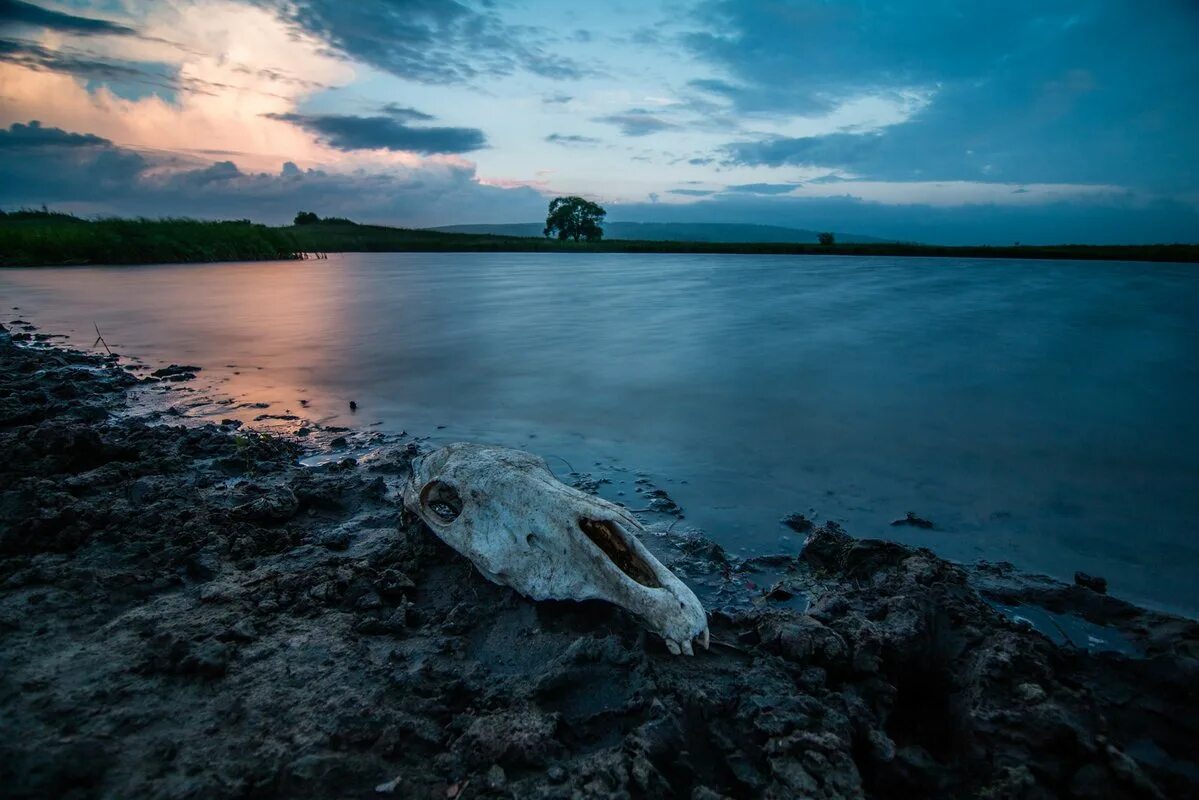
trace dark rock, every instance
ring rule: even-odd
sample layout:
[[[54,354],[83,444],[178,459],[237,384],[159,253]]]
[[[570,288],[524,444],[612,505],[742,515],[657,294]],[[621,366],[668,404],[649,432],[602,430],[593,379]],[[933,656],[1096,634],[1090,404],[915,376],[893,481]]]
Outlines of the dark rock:
[[[814,527],[814,523],[801,513],[792,513],[781,519],[781,523],[798,533],[809,533]]]
[[[905,517],[901,519],[895,520],[890,523],[893,526],[909,526],[924,529],[930,529],[934,528],[934,524],[928,520],[918,516],[912,512],[907,512]]]
[[[151,376],[164,380],[178,382],[194,379],[201,368],[197,366],[188,366],[172,364],[172,365],[152,371]]]
[[[318,540],[321,545],[329,550],[338,551],[342,551],[347,549],[351,542],[351,536],[349,532],[343,529],[336,529],[323,532],[320,536]]]
[[[1100,594],[1106,594],[1108,585],[1107,580],[1100,576],[1093,576],[1077,570],[1073,575],[1074,583],[1078,586],[1086,588]]]

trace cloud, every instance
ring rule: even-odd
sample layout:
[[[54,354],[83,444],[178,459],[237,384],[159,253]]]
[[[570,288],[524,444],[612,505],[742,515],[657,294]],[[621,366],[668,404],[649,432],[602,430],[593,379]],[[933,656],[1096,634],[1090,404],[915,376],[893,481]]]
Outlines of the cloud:
[[[383,113],[403,122],[415,122],[430,121],[436,118],[432,115],[422,112],[410,107],[405,107],[401,106],[396,103],[388,103],[383,105],[380,109]]]
[[[563,105],[569,103],[574,99],[571,95],[561,94],[554,94],[542,98],[542,103],[546,105]]]
[[[681,196],[700,197],[704,197],[712,195],[716,193],[715,190],[691,189],[670,189],[668,193]]]
[[[55,148],[68,147],[111,147],[111,141],[92,134],[83,134],[67,132],[57,128],[44,128],[40,121],[34,120],[27,124],[15,123],[6,130],[0,129],[0,150]]]
[[[621,113],[608,115],[595,118],[594,121],[618,126],[623,135],[633,137],[645,136],[677,127],[675,125],[656,116],[646,109],[636,108]]]
[[[577,80],[590,72],[571,58],[548,52],[548,36],[532,29],[506,24],[489,3],[478,9],[454,0],[353,0],[257,0],[261,4],[273,8],[301,30],[321,38],[351,58],[406,79],[433,84],[467,83],[481,76],[511,75],[521,70],[556,80]]]
[[[751,183],[747,184],[730,185],[725,187],[724,192],[763,195],[776,195],[789,193],[799,188],[802,184],[794,183]]]
[[[115,87],[121,96],[140,95],[127,89],[130,85],[147,87],[160,90],[173,101],[177,92],[184,91],[211,95],[223,89],[234,88],[228,85],[203,80],[193,76],[183,77],[176,66],[164,63],[136,62],[109,58],[67,47],[52,49],[24,40],[0,39],[0,62],[40,72],[56,72]]]
[[[549,143],[565,146],[587,146],[600,144],[601,140],[597,138],[574,134],[565,134],[553,133],[545,136],[545,141]]]
[[[506,189],[482,184],[468,164],[427,163],[411,168],[371,172],[360,170],[344,173],[313,169],[304,170],[289,161],[277,172],[247,172],[230,161],[184,163],[167,154],[134,152],[91,134],[70,132],[28,123],[0,130],[0,205],[10,207],[47,204],[60,209],[86,213],[163,216],[180,215],[208,218],[248,218],[275,224],[288,222],[300,208],[313,208],[323,215],[345,216],[364,222],[421,226],[466,222],[503,222],[518,219],[535,219],[544,214],[545,198],[535,190],[523,187]]]
[[[450,127],[410,127],[394,116],[376,116],[368,117],[332,114],[305,114],[288,112],[264,115],[271,119],[293,123],[323,138],[330,146],[343,151],[380,149],[420,153],[425,155],[440,154],[456,154],[474,151],[486,147],[486,139],[482,131],[472,128]]]
[[[753,141],[735,142],[725,146],[728,162],[733,164],[776,167],[786,165],[851,167],[859,164],[877,152],[883,135],[874,133],[865,134],[838,133],[820,136],[790,138],[777,136]]]
[[[136,35],[136,30],[107,20],[79,16],[51,10],[20,0],[0,0],[0,26],[17,25],[40,28],[79,36],[102,35]]]
[[[1155,191],[1184,193],[1199,190],[1199,103],[1194,102],[1199,75],[1199,51],[1191,41],[1199,25],[1199,5],[1181,2],[1164,4],[1152,14],[1126,0],[1046,0],[1034,3],[986,0],[966,6],[913,0],[882,4],[829,4],[818,0],[757,4],[721,0],[703,5],[700,15],[708,28],[685,37],[693,54],[706,61],[716,76],[691,82],[693,88],[724,97],[737,112],[783,118],[826,115],[847,103],[917,93],[927,101],[905,120],[875,130],[845,131],[816,136],[759,135],[730,141],[725,151],[730,163],[753,166],[804,165],[851,168],[856,175],[883,180],[1000,180],[1010,182],[1113,183]]]

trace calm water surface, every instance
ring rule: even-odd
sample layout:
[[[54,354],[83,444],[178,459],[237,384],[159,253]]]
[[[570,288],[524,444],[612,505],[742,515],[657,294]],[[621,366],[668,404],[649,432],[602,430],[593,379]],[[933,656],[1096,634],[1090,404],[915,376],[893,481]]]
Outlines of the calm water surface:
[[[370,425],[446,440],[490,440],[567,460],[575,469],[611,479],[603,494],[638,507],[633,481],[641,473],[668,491],[687,510],[686,520],[740,554],[797,550],[800,541],[777,522],[788,511],[841,522],[853,533],[919,543],[954,558],[1003,560],[1068,579],[1076,569],[1106,575],[1118,595],[1197,616],[1199,610],[1199,265],[783,256],[551,254],[352,254],[317,262],[0,270],[0,304],[49,331],[72,332],[77,344],[90,344],[95,320],[114,349],[152,361],[203,364],[203,378],[234,396],[297,409],[299,397],[310,398],[308,416],[332,424]],[[909,510],[936,522],[933,532],[888,525]]]

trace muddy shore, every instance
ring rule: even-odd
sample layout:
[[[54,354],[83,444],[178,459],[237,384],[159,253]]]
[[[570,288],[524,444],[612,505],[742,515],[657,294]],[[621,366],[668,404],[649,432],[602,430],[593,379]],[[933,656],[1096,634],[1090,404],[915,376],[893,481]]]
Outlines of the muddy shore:
[[[130,391],[183,374],[139,377],[117,359],[61,349],[0,331],[0,796],[19,798],[378,798],[911,798],[1199,798],[1199,623],[1143,610],[1090,589],[1021,574],[1008,564],[956,566],[923,549],[851,537],[833,525],[813,528],[802,556],[737,561],[699,534],[659,528],[647,545],[703,595],[711,613],[712,651],[676,658],[621,611],[599,603],[533,603],[487,581],[400,508],[395,491],[420,443],[390,443],[363,457],[301,467],[298,441],[213,424],[188,426],[131,410]],[[1120,653],[1058,643],[1020,618],[1077,624],[1121,641]]]

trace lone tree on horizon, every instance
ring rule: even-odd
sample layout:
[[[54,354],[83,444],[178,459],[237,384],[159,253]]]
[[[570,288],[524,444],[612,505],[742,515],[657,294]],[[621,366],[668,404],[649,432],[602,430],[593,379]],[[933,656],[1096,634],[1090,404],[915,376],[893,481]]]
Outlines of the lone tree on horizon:
[[[835,235],[831,232],[822,232],[818,234],[818,238],[819,244],[828,246],[835,244]]]
[[[597,204],[576,196],[554,198],[549,205],[545,228],[543,234],[547,238],[556,233],[556,237],[560,240],[572,239],[578,242],[581,238],[587,241],[598,241],[602,239],[603,231],[601,226],[607,211]]]

